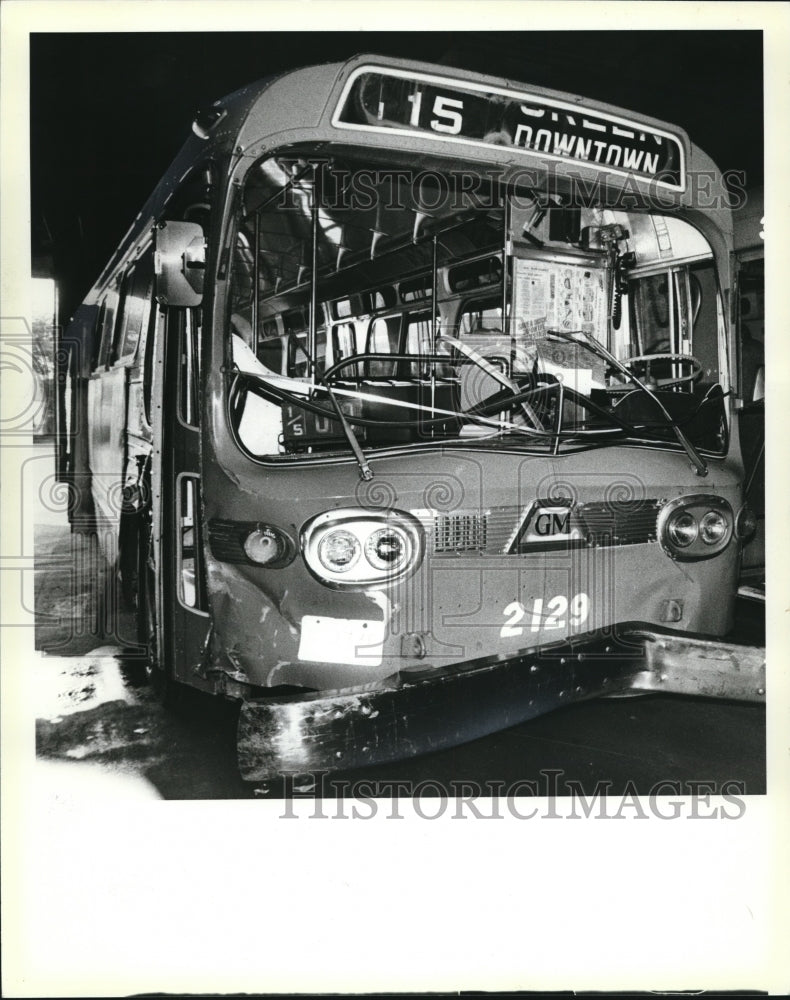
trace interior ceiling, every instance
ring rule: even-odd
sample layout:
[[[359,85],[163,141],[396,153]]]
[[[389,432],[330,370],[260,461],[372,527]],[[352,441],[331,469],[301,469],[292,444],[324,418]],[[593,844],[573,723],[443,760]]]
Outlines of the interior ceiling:
[[[56,274],[65,311],[73,312],[186,137],[196,110],[256,79],[310,63],[341,60],[359,52],[399,56],[501,75],[516,81],[578,93],[681,125],[723,170],[745,170],[747,188],[763,184],[762,33],[754,31],[640,32],[418,32],[67,34],[38,34],[31,37],[31,183],[32,253],[36,269]]]

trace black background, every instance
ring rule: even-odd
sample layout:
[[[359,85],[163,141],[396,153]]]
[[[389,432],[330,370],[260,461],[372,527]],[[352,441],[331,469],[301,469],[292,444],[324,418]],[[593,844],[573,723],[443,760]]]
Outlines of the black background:
[[[763,184],[762,31],[477,32],[252,32],[37,34],[31,36],[31,207],[33,273],[54,274],[60,285],[62,319],[67,319],[96,277],[186,138],[196,110],[256,79],[308,64],[341,60],[360,52],[400,56],[504,76],[511,80],[577,93],[681,125],[723,170],[745,170],[747,188]]]

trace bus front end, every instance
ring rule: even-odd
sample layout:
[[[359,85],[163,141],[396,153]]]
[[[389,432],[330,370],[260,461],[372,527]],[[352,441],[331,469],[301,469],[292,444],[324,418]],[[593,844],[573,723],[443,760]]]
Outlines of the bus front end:
[[[682,208],[688,139],[596,111],[580,125],[562,101],[492,94],[468,82],[359,66],[346,74],[322,142],[293,141],[248,155],[234,176],[217,269],[200,483],[202,551],[178,563],[203,581],[209,636],[195,672],[212,689],[243,700],[238,752],[244,778],[262,781],[281,772],[355,767],[458,744],[576,700],[627,691],[667,691],[760,701],[764,694],[762,651],[730,645],[741,548],[753,521],[742,501],[742,462],[731,442],[729,347],[723,288],[726,237],[708,217]],[[592,164],[614,188],[578,191],[566,151],[588,179]],[[640,192],[656,182],[668,208],[633,201],[634,175]],[[541,139],[537,125],[553,115],[566,139]],[[593,162],[592,141],[609,143]]]

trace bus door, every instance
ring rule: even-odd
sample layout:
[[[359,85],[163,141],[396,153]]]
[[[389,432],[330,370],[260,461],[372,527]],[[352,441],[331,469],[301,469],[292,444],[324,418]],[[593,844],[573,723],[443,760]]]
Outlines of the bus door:
[[[159,629],[161,646],[160,664],[172,679],[202,686],[194,674],[202,662],[209,633],[209,620],[206,594],[201,521],[200,432],[200,394],[199,390],[201,313],[199,308],[171,308],[165,310],[164,372],[159,397],[161,401],[161,491],[158,499],[159,527],[161,562],[160,582],[162,615]]]

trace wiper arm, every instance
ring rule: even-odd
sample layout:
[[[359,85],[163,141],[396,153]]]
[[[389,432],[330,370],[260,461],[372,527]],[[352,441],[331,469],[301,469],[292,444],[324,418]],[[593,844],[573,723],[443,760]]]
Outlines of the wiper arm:
[[[660,400],[653,391],[592,336],[584,331],[577,331],[570,333],[552,331],[552,335],[577,342],[580,336],[593,352],[610,364],[650,398],[658,407],[688,456],[697,474],[703,477],[707,475],[709,469],[704,459],[673,419]]]
[[[363,481],[370,481],[374,475],[368,464],[360,445],[338,402],[332,389],[327,386],[326,390],[330,398],[348,443],[357,461],[360,471],[360,476]]]

